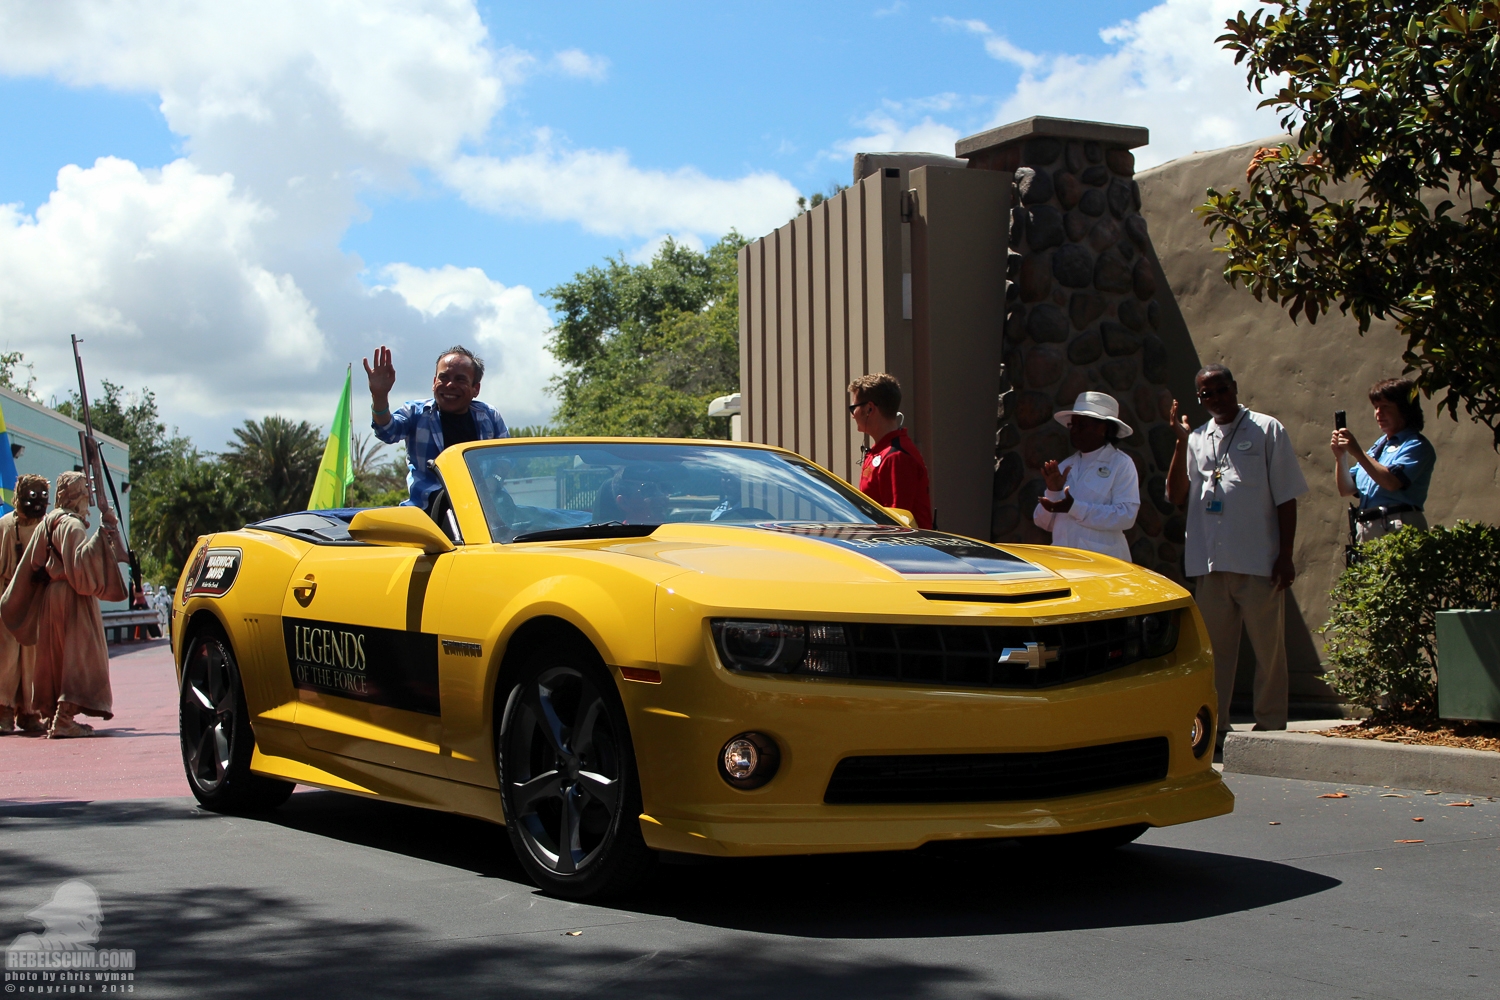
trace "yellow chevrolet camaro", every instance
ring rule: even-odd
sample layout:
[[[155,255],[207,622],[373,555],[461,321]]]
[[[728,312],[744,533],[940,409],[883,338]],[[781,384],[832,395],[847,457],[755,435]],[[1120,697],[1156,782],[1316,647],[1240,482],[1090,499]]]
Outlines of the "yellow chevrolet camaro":
[[[293,513],[201,539],[177,587],[172,630],[181,681],[181,741],[189,785],[204,806],[228,811],[275,807],[300,783],[474,816],[505,825],[518,857],[541,888],[577,899],[638,881],[661,852],[737,856],[914,849],[928,842],[1065,835],[1080,846],[1123,845],[1146,829],[1229,813],[1234,800],[1211,765],[1215,721],[1212,659],[1203,623],[1187,591],[1142,568],[1074,549],[990,544],[914,527],[822,469],[783,449],[723,442],[555,438],[473,443],[447,449],[435,463],[444,485],[426,510],[410,507]]]

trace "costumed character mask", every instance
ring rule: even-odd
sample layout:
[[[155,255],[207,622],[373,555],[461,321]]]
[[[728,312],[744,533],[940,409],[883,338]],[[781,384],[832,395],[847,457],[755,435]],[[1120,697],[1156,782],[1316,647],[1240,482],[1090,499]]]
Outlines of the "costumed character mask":
[[[72,471],[60,473],[56,485],[56,506],[74,513],[87,520],[89,497],[87,482],[83,474]]]
[[[33,474],[24,474],[18,478],[15,490],[15,506],[20,514],[28,518],[39,519],[45,515],[49,496],[50,486],[47,480],[42,476]]]

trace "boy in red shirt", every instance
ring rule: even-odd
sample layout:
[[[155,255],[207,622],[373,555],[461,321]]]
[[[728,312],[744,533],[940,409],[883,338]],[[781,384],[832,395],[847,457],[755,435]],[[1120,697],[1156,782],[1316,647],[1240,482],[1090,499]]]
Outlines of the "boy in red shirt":
[[[927,470],[924,461],[902,424],[900,413],[901,389],[898,380],[886,372],[861,376],[848,385],[849,410],[857,429],[875,442],[868,450],[863,464],[859,486],[861,491],[883,506],[910,511],[921,528],[932,529],[932,514]]]

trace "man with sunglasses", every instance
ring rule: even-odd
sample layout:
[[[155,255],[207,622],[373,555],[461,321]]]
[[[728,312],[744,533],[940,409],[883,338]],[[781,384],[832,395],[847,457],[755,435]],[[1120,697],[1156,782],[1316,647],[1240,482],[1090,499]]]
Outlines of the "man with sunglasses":
[[[392,413],[388,396],[396,381],[391,351],[382,344],[374,353],[374,365],[363,359],[372,398],[372,427],[376,438],[388,444],[405,441],[409,464],[407,504],[426,509],[431,494],[442,485],[430,464],[447,446],[470,441],[509,437],[508,430],[498,411],[477,399],[485,367],[483,361],[464,346],[453,346],[438,357],[432,385],[433,398],[422,401],[408,401]]]
[[[1200,369],[1195,380],[1198,399],[1213,419],[1194,430],[1174,400],[1170,420],[1177,440],[1168,473],[1167,493],[1173,503],[1187,508],[1184,571],[1196,580],[1195,599],[1206,624],[1215,659],[1220,742],[1228,726],[1242,628],[1248,633],[1255,654],[1254,709],[1257,730],[1284,730],[1287,718],[1288,685],[1284,617],[1285,591],[1295,579],[1293,557],[1298,499],[1308,488],[1285,428],[1275,418],[1246,409],[1238,403],[1236,382],[1227,366],[1215,364]]]
[[[875,442],[866,451],[859,485],[859,489],[882,506],[910,511],[919,528],[929,529],[933,527],[928,475],[924,461],[903,425],[904,419],[899,412],[901,389],[897,378],[885,372],[861,376],[850,383],[848,409],[857,429]]]

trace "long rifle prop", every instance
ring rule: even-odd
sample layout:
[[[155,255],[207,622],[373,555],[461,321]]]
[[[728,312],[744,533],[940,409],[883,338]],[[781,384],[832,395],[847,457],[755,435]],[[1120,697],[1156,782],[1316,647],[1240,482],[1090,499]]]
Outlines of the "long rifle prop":
[[[74,334],[71,338],[78,379],[83,430],[79,432],[80,445],[91,504],[101,510],[118,514],[119,498],[104,460],[93,429],[78,338]],[[139,590],[139,573],[137,557],[126,541],[123,523],[118,524],[120,544],[131,570],[132,596]],[[115,506],[109,505],[111,496]]]

